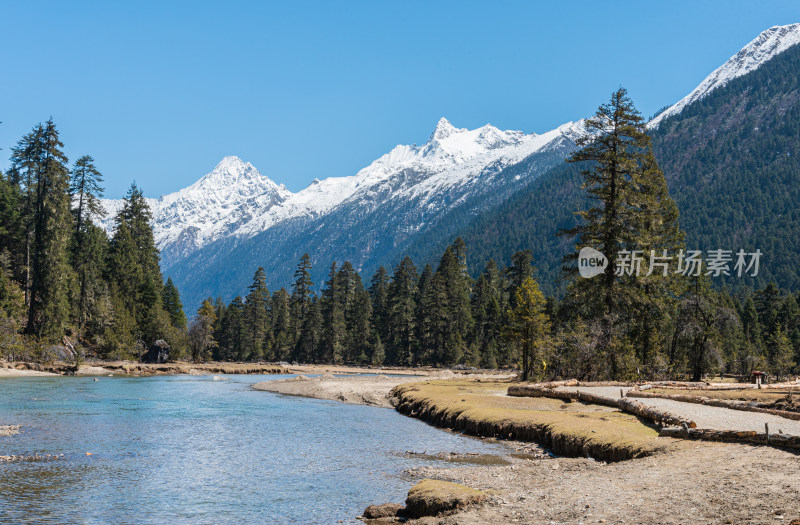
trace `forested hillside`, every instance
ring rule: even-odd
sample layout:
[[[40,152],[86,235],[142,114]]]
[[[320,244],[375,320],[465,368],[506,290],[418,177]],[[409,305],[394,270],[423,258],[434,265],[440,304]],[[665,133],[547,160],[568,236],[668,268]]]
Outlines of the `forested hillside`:
[[[800,266],[796,263],[800,248],[800,212],[796,203],[800,201],[800,46],[795,46],[775,57],[753,72],[735,79],[661,123],[651,134],[655,153],[680,211],[680,222],[686,233],[687,248],[707,251],[716,249],[753,251],[758,248],[764,253],[759,273],[755,278],[722,277],[714,279],[714,286],[762,288],[773,280],[782,288],[800,291]],[[579,166],[564,164],[554,168],[497,208],[479,215],[459,233],[469,247],[469,268],[474,276],[488,257],[507,264],[511,253],[521,249],[532,249],[543,291],[562,295],[564,290],[560,277],[561,257],[572,248],[568,239],[556,237],[557,230],[575,225],[573,212],[582,200]],[[433,255],[423,251],[416,258],[428,261]]]

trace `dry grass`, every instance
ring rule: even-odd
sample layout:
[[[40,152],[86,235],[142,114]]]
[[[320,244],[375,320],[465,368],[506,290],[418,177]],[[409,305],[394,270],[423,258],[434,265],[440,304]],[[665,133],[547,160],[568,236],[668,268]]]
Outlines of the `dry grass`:
[[[493,436],[538,442],[560,454],[575,456],[587,456],[608,460],[620,460],[649,455],[670,446],[677,446],[675,441],[657,437],[659,432],[633,416],[608,407],[543,398],[521,398],[505,396],[508,382],[479,382],[459,380],[441,380],[398,386],[393,392],[400,402],[398,409],[441,426],[445,426],[476,435]]]
[[[409,490],[404,514],[409,517],[416,518],[424,516],[433,516],[450,512],[483,502],[486,498],[486,493],[460,484],[444,481],[429,479],[423,479]]]

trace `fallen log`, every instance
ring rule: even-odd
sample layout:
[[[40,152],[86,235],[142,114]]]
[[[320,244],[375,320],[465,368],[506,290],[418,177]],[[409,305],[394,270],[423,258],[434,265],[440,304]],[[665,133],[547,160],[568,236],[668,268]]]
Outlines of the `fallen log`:
[[[704,429],[686,429],[675,427],[666,427],[661,429],[659,436],[686,439],[692,439],[710,441],[743,443],[759,445],[765,445],[800,450],[800,436],[795,436],[784,434],[764,433],[760,433],[753,431],[727,431]]]
[[[670,425],[686,425],[690,428],[696,428],[696,423],[688,419],[663,411],[650,407],[632,399],[624,398],[618,400],[618,407],[622,410],[636,415],[643,418],[651,420],[663,426]]]
[[[633,414],[661,425],[681,425],[685,424],[690,428],[696,428],[696,422],[648,406],[634,400],[625,398],[614,398],[586,392],[548,389],[535,385],[511,385],[507,391],[508,396],[521,397],[542,397],[569,400],[575,400],[587,403],[613,407],[625,412]]]
[[[627,397],[632,398],[660,398],[678,401],[743,411],[762,413],[773,415],[796,421],[800,421],[800,412],[796,412],[766,408],[755,402],[751,402],[738,400],[729,400],[709,398],[704,396],[694,396],[679,394],[663,394],[650,392],[632,391],[627,392]]]

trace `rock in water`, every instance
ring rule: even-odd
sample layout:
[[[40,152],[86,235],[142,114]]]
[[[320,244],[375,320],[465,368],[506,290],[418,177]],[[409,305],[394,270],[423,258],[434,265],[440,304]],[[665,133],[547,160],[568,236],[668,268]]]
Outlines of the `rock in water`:
[[[148,351],[141,357],[141,362],[146,363],[160,364],[168,362],[170,351],[170,346],[162,339],[155,341]]]

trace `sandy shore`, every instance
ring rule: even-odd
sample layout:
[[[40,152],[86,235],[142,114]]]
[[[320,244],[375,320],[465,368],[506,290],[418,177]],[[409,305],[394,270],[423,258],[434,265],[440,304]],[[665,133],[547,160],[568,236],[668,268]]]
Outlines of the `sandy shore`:
[[[507,374],[456,374],[449,370],[393,369],[367,369],[346,367],[314,366],[290,367],[291,372],[302,374],[297,377],[256,383],[252,388],[259,390],[298,396],[391,408],[389,393],[396,385],[434,379],[448,379],[456,377],[476,379],[498,379],[512,377]],[[364,374],[365,372],[373,375],[346,376],[342,377],[335,374]],[[316,377],[309,377],[305,374],[323,374]]]
[[[411,382],[426,380],[428,376],[416,376],[410,377],[382,375],[361,377],[336,377],[327,373],[322,376],[309,378],[303,374],[293,378],[260,382],[253,385],[253,389],[289,395],[341,401],[348,403],[361,404],[391,408],[388,395],[392,388],[400,384]]]
[[[32,376],[55,376],[60,374],[48,372],[34,370],[9,368],[0,367],[0,377],[9,377]]]

